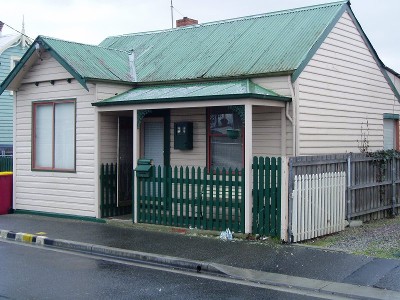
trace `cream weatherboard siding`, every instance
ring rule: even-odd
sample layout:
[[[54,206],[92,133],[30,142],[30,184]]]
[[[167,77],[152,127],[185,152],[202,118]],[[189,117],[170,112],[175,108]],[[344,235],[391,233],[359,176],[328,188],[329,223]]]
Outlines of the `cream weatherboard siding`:
[[[292,97],[290,86],[291,82],[290,76],[276,76],[270,77],[255,78],[251,80],[262,87],[273,91],[281,96]],[[281,113],[286,113],[276,108],[271,108],[267,116],[264,121],[266,122],[265,128],[270,128],[273,121],[275,123],[272,126],[276,129],[280,124]],[[293,127],[291,122],[288,119],[286,122],[286,155],[293,155]],[[255,155],[260,155],[279,156],[282,154],[280,150],[282,146],[275,143],[271,147],[271,149],[263,147],[265,149],[260,150],[260,146],[255,146],[259,148],[255,150]],[[292,104],[293,103],[289,103],[289,115],[293,117]],[[263,110],[263,107],[254,107],[252,112],[257,113],[259,109]],[[271,136],[272,132],[271,131],[267,131],[266,134]],[[268,142],[265,140],[264,144]],[[279,141],[281,138],[279,136]],[[258,118],[254,116],[256,119]],[[254,131],[253,136],[254,138]]]
[[[109,163],[116,163],[117,159],[117,145],[118,123],[118,113],[98,113],[99,118],[98,123],[100,127],[99,132],[98,142],[99,152],[99,161],[104,164]],[[132,88],[131,86],[124,84],[96,83],[96,94],[97,102],[114,96],[122,93]],[[132,111],[126,111],[122,114],[132,116]]]
[[[377,64],[347,12],[345,12],[311,60],[298,79],[299,97],[298,125],[299,129],[299,155],[309,155],[322,153],[359,152],[358,142],[361,138],[361,128],[368,134],[370,150],[383,149],[383,113],[400,113],[400,106]]]
[[[171,112],[170,137],[171,145],[170,149],[171,155],[171,166],[185,166],[206,167],[207,138],[206,135],[206,108],[188,108],[186,109],[172,109]],[[174,149],[174,123],[188,121],[193,122],[193,150],[180,150]]]
[[[22,84],[27,83],[48,81],[55,80],[59,80],[63,79],[72,78],[72,75],[59,63],[47,52],[41,53],[40,59],[36,60],[35,64],[32,67],[25,75],[21,82]]]
[[[170,129],[171,139],[171,166],[196,166],[205,167],[207,162],[206,112],[206,108],[191,108],[189,109],[175,109],[171,110],[171,125]],[[282,108],[258,106],[253,106],[253,155],[264,156],[281,156],[281,114],[285,112]],[[176,150],[173,148],[174,140],[173,131],[175,122],[181,122],[183,121],[189,121],[193,122],[193,150]],[[292,148],[292,141],[288,138],[287,145],[288,143],[287,152],[291,154]]]
[[[95,88],[94,84],[88,84],[89,92],[85,89],[74,79],[70,84],[64,79],[72,77],[53,59],[44,57],[43,61],[38,61],[27,74],[16,95],[16,110],[15,153],[16,167],[14,171],[15,179],[15,209],[31,210],[45,212],[95,217],[97,210],[97,205],[95,199],[95,120],[94,108],[90,104],[95,101]],[[72,99],[76,99],[76,173],[41,171],[31,171],[32,127],[32,101],[45,100]],[[49,80],[55,79],[48,74],[55,70],[54,76],[62,80],[56,80],[53,86]],[[37,87],[33,82],[40,82]],[[50,71],[45,70],[50,67]]]

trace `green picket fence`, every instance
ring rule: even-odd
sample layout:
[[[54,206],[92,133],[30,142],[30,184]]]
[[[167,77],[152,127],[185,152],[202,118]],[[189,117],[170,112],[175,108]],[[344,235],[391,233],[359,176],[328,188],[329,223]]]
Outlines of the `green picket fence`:
[[[154,169],[155,175],[149,178],[138,178],[137,194],[138,198],[138,222],[181,227],[189,227],[208,230],[224,230],[228,228],[236,232],[244,232],[244,169],[240,170],[213,169],[209,170],[207,168],[159,166]]]
[[[11,156],[1,156],[0,159],[0,172],[6,172],[13,171],[13,157]]]
[[[258,234],[268,236],[280,236],[281,195],[281,158],[255,157],[254,156],[252,169],[253,169],[253,225],[252,230],[253,234]]]
[[[132,213],[132,202],[128,205],[124,204],[122,205],[118,205],[117,200],[117,164],[102,164],[100,171],[100,210],[102,218],[124,215]],[[132,181],[132,165],[121,165],[120,172],[120,176],[123,175],[123,178],[130,178],[130,181]],[[132,199],[132,185],[130,185],[130,189],[120,189],[119,194],[120,194],[119,199],[126,201],[127,198]],[[130,196],[126,194],[130,192]]]

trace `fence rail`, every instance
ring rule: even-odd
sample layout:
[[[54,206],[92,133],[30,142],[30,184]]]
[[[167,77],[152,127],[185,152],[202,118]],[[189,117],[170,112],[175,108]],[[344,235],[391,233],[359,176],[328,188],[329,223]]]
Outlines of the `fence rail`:
[[[155,168],[155,176],[148,178],[138,178],[138,184],[137,188],[138,202],[137,212],[139,222],[166,225],[180,227],[190,227],[209,230],[224,230],[229,228],[237,232],[244,232],[244,202],[241,197],[244,192],[244,169],[240,170],[213,169],[209,170],[207,168],[159,166]]]
[[[333,172],[329,173],[306,175],[301,175],[295,176],[294,182],[293,199],[292,239],[293,242],[305,240],[343,230],[345,227],[345,204],[346,176],[346,172]]]

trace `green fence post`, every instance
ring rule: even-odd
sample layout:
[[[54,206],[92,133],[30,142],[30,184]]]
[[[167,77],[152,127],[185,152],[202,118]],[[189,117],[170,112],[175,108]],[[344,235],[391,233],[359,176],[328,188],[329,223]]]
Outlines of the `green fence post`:
[[[252,226],[253,228],[252,230],[253,234],[259,233],[259,227],[258,216],[259,210],[258,201],[259,203],[258,194],[259,187],[258,180],[258,170],[259,166],[258,163],[258,159],[255,155],[253,158],[253,163],[252,167],[253,173],[253,194],[252,192],[253,198],[253,222]]]
[[[240,190],[242,191],[241,196],[242,194],[242,198],[240,202],[241,204],[240,210],[241,212],[240,217],[241,215],[241,225],[239,229],[244,233],[245,231],[245,204],[243,200],[245,187],[245,182],[244,178],[246,174],[245,175],[245,170],[243,167],[240,173],[241,174],[240,185]]]
[[[276,214],[276,236],[280,236],[281,230],[281,185],[282,163],[282,159],[283,158],[279,157],[277,163],[278,163],[277,168],[277,194],[276,201],[277,199],[276,206],[277,207]]]
[[[226,200],[227,186],[228,188],[228,194],[231,189],[231,187],[226,185],[226,177],[227,175],[226,170],[224,167],[222,170],[222,192],[223,190],[222,197],[222,225],[221,223],[222,230],[226,230],[228,227],[227,228],[226,211]]]
[[[201,206],[202,197],[201,192],[201,169],[199,166],[197,169],[197,178],[195,179],[197,190],[196,203],[197,201],[197,211],[196,215],[192,210],[192,216],[194,216],[196,217],[196,221],[197,227],[199,230],[201,227],[202,207]]]
[[[216,178],[215,179],[215,196],[216,194],[215,205],[216,209],[215,214],[215,228],[218,230],[220,230],[220,215],[219,211],[220,205],[220,171],[218,167],[217,168],[215,174]]]
[[[206,166],[203,170],[202,193],[203,195],[202,216],[203,218],[203,229],[208,229],[208,217],[207,204],[208,200],[207,193],[207,170]]]
[[[232,168],[229,168],[228,173],[228,183],[229,187],[228,204],[228,226],[229,228],[233,228],[232,219],[232,215],[234,207],[233,204],[233,180],[232,182],[233,173]]]
[[[276,191],[277,171],[276,173],[277,167],[276,159],[274,156],[271,160],[271,212],[270,210],[271,218],[271,228],[270,232],[272,236],[276,236],[276,204],[277,200],[276,198],[277,196]]]
[[[194,179],[195,175],[195,168],[191,166],[191,173],[188,172],[190,172],[188,167],[186,167],[186,179],[187,183],[186,188],[186,199],[188,199],[186,202],[186,223],[185,221],[186,226],[188,226],[195,227],[195,203],[196,199],[195,196],[195,192],[196,188]],[[190,185],[191,189],[188,189]],[[190,207],[189,204],[189,200],[190,202]]]

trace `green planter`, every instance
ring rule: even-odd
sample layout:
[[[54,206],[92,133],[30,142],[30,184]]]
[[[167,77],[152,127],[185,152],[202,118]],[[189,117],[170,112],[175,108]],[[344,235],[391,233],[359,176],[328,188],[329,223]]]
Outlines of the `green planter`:
[[[238,138],[240,134],[240,130],[238,129],[227,129],[227,136],[232,139],[236,139]]]

